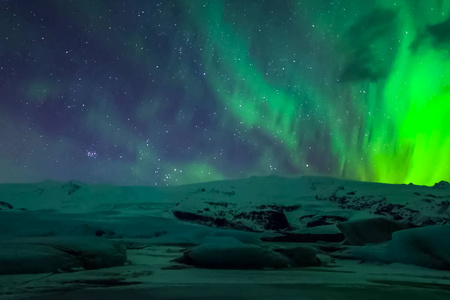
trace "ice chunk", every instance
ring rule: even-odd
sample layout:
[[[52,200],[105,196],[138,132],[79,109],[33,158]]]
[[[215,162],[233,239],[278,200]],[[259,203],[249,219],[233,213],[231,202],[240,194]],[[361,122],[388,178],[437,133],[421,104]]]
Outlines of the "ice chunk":
[[[46,245],[19,244],[15,243],[0,243],[0,275],[15,274],[26,274],[45,273],[61,271],[69,271],[74,268],[77,268],[81,266],[78,260],[74,256]]]
[[[298,267],[317,266],[321,266],[322,264],[320,260],[317,256],[318,252],[315,248],[311,247],[303,246],[292,248],[285,248],[277,249],[274,251],[281,253],[288,258],[293,262],[293,266]]]
[[[267,248],[252,244],[245,244],[232,237],[208,237],[204,243],[185,252],[184,257],[186,263],[203,268],[226,269],[252,269],[275,268],[281,268],[288,267],[291,263],[288,258]]]
[[[431,226],[396,232],[393,236],[393,240],[389,243],[388,252],[392,259],[404,263],[439,269],[450,269],[450,225],[445,225],[441,226]]]
[[[447,238],[450,236],[450,225],[442,225],[440,226],[430,226],[399,231],[394,233],[392,241],[386,243],[378,246],[367,246],[360,249],[355,249],[352,253],[357,257],[366,260],[373,260],[385,262],[397,262],[416,265],[430,268],[450,270],[450,239]]]
[[[409,228],[406,224],[401,223],[385,218],[380,217],[378,218],[365,219],[339,223],[336,225],[344,235],[346,244],[353,245],[363,245],[371,243],[379,243],[391,240],[393,232]]]
[[[125,246],[120,243],[102,238],[87,237],[35,237],[31,238],[19,238],[0,242],[0,274],[16,274],[35,273],[65,271],[75,268],[94,269],[105,268],[124,264],[127,258]]]

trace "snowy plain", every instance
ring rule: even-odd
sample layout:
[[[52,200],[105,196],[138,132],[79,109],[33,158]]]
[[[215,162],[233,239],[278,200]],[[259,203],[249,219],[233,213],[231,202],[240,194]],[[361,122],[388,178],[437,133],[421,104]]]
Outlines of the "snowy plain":
[[[393,185],[359,182],[317,177],[286,178],[271,176],[238,180],[211,182],[173,187],[128,187],[86,184],[74,181],[65,183],[48,181],[32,184],[0,184],[0,299],[141,299],[145,297],[156,299],[339,299],[450,299],[450,211],[450,184],[442,182],[432,187],[409,185]]]

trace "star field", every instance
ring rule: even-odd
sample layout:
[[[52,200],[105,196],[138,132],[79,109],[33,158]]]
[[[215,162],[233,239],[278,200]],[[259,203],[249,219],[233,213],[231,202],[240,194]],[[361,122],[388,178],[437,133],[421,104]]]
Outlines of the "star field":
[[[136,1],[76,0],[13,0],[0,2],[0,182],[26,182],[50,179],[133,185],[169,185],[261,175],[320,175],[377,182],[429,184],[450,179],[450,16],[450,2],[437,0],[422,1],[288,0],[275,1],[261,0]]]

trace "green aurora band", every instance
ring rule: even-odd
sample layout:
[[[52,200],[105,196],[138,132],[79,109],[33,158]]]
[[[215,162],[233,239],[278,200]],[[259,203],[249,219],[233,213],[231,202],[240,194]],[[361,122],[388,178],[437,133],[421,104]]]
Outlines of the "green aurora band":
[[[312,141],[316,146],[321,139],[326,140],[323,131],[330,139],[330,144],[337,166],[326,174],[345,178],[388,183],[410,183],[431,185],[441,180],[450,181],[450,91],[450,23],[449,19],[450,2],[446,1],[371,1],[365,14],[357,13],[357,24],[345,20],[345,15],[328,19],[318,10],[316,14],[310,13],[308,22],[319,29],[311,40],[320,54],[309,53],[318,61],[328,49],[338,49],[371,61],[370,71],[361,67],[353,72],[365,79],[343,78],[341,61],[326,59],[328,74],[321,80],[328,80],[341,71],[341,80],[318,85],[316,78],[292,66],[303,58],[298,56],[285,59],[291,62],[289,69],[281,81],[265,76],[265,71],[252,56],[255,47],[251,39],[241,34],[245,29],[249,37],[257,36],[258,29],[253,18],[246,23],[244,18],[237,26],[226,20],[228,4],[217,1],[206,4],[204,10],[195,10],[194,19],[215,47],[211,49],[204,49],[204,62],[209,72],[223,72],[222,76],[211,76],[210,81],[223,105],[250,129],[261,128],[269,134],[277,138],[291,155],[293,164],[312,174],[325,172],[310,168],[305,150]],[[317,110],[312,116],[305,117],[298,97],[307,97]],[[275,40],[268,40],[266,44],[259,45],[280,58],[283,50]],[[335,4],[332,10],[341,11],[346,7]],[[313,3],[303,1],[299,10]],[[447,30],[447,36],[440,37],[438,32]],[[272,34],[277,38],[277,30],[282,28],[274,28]],[[219,55],[222,60],[215,60]],[[331,29],[325,32],[324,27]]]

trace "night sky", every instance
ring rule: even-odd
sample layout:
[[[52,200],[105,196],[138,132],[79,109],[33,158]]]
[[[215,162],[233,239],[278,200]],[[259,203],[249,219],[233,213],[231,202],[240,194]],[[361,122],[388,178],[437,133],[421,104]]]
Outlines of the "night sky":
[[[48,179],[63,181],[70,180],[127,185],[170,185],[271,174],[284,176],[321,175],[376,182],[430,184],[450,178],[450,1],[442,0],[301,0],[168,0],[164,1],[144,0],[2,0],[0,4],[0,182],[30,182]]]

